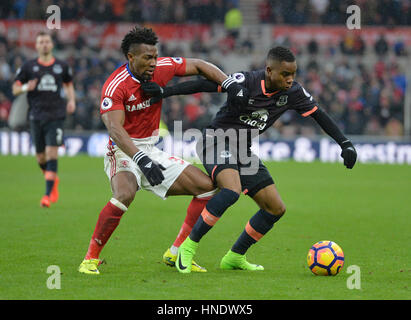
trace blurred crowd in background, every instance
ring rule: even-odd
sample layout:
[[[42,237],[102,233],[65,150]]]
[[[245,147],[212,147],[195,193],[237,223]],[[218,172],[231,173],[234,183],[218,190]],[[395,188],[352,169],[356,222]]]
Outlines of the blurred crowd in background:
[[[376,135],[403,136],[404,104],[406,85],[406,70],[398,63],[398,59],[406,58],[409,53],[401,39],[391,44],[382,36],[368,45],[359,37],[354,37],[348,32],[337,45],[321,45],[314,40],[304,46],[298,45],[287,39],[282,39],[280,44],[289,46],[296,55],[299,67],[297,79],[314,97],[322,108],[328,111],[346,133],[353,135]],[[180,22],[223,23],[228,9],[239,6],[236,0],[197,0],[85,1],[81,0],[69,1],[60,0],[57,4],[62,7],[62,19],[83,19],[122,21]],[[72,44],[62,43],[54,33],[55,55],[65,59],[72,66],[77,99],[77,110],[74,115],[67,118],[66,129],[79,131],[90,130],[105,130],[99,115],[100,94],[103,83],[112,72],[125,61],[120,50],[102,50],[85,46],[85,40],[80,37]],[[261,0],[260,5],[260,22],[300,24],[311,23],[339,23],[339,17],[349,1],[319,0],[289,1]],[[171,97],[163,101],[163,122],[173,131],[174,120],[183,120],[183,129],[200,128],[208,124],[224,101],[225,94],[213,93],[202,93],[190,96]],[[9,41],[4,35],[0,37],[0,127],[7,127],[7,120],[13,100],[11,89],[16,70],[28,59],[35,57],[36,51],[20,47]],[[213,52],[219,52],[223,55],[238,54],[251,55],[257,48],[253,38],[242,39],[234,37],[228,37],[211,45],[194,39],[187,50],[183,51],[164,42],[159,44],[160,56],[180,56],[204,58],[223,68],[219,61],[212,61]],[[363,20],[370,24],[410,24],[410,1],[358,1],[370,7]],[[322,132],[315,124],[293,112],[287,112],[264,136],[268,138],[291,137],[301,134],[314,135]],[[0,18],[5,19],[44,19],[40,11],[32,8],[48,6],[52,1],[3,0],[0,6]],[[256,61],[241,71],[264,68],[264,60]],[[171,84],[188,79],[172,79]],[[278,44],[276,39],[272,39],[272,45]],[[297,18],[300,11],[304,19]],[[263,10],[264,6],[271,10]]]
[[[53,4],[58,5],[61,9],[63,20],[78,20],[85,19],[95,21],[132,21],[161,23],[184,23],[199,22],[203,23],[222,22],[225,14],[230,8],[238,7],[240,0],[86,0],[2,0],[0,6],[0,19],[42,19],[46,17],[45,8]],[[293,1],[273,0],[261,0],[259,3],[261,23],[292,24],[344,24],[346,20],[346,13],[347,7],[353,4],[359,5],[362,9],[362,23],[366,25],[411,25],[411,0],[405,0],[297,0]]]
[[[407,0],[305,0],[288,1],[276,0],[262,0],[260,3],[260,20],[262,23],[291,24],[295,25],[314,24],[345,24],[347,17],[347,8],[351,5],[358,5],[361,9],[361,22],[365,25],[384,25],[388,26],[401,25],[411,25],[411,1]]]

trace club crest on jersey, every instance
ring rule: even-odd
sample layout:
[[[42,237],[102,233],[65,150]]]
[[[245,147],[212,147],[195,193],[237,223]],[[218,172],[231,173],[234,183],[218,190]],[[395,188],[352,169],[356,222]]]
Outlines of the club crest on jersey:
[[[123,168],[128,168],[129,166],[129,161],[127,160],[121,160],[119,164],[120,167]]]
[[[288,95],[282,95],[282,97],[281,95],[276,103],[276,106],[280,107],[286,105],[288,101],[287,102],[288,98]]]
[[[53,67],[53,71],[55,74],[59,74],[62,73],[63,70],[61,65],[59,64],[55,64]]]
[[[101,105],[101,109],[103,110],[107,110],[111,108],[112,106],[112,100],[110,98],[106,97],[105,97],[102,102]]]

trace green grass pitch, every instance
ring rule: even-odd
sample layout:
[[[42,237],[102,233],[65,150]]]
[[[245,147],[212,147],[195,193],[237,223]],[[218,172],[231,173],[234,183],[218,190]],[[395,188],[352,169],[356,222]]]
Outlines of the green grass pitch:
[[[246,253],[249,261],[264,265],[264,272],[224,271],[218,269],[220,260],[242,231],[247,221],[257,210],[255,203],[245,195],[229,209],[215,226],[201,241],[195,260],[208,269],[208,273],[183,275],[161,263],[162,254],[173,241],[183,220],[190,197],[172,197],[164,201],[148,192],[140,191],[100,256],[108,262],[100,267],[101,276],[87,276],[76,271],[84,256],[99,213],[111,196],[110,188],[104,172],[102,159],[83,156],[59,158],[60,201],[49,209],[40,208],[39,204],[44,188],[43,178],[33,157],[2,156],[0,176],[1,199],[0,204],[0,299],[45,300],[63,299],[220,300],[330,299],[334,300],[357,299],[411,299],[411,166],[358,164],[353,170],[347,170],[340,164],[281,162],[266,163],[288,208],[286,214],[263,239]],[[344,269],[335,277],[314,276],[306,265],[306,257],[309,247],[319,240],[333,240],[341,246],[345,255]],[[61,272],[61,289],[49,289],[47,268],[52,265],[58,266]],[[360,267],[361,289],[348,289],[347,284],[353,275],[346,272],[351,264]]]

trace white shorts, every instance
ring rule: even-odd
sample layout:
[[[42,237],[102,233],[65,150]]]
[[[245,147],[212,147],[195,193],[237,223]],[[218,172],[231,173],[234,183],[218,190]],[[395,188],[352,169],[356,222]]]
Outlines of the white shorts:
[[[161,184],[154,186],[151,185],[135,162],[120,149],[115,145],[107,145],[104,160],[104,169],[110,181],[115,174],[122,171],[127,171],[132,173],[135,175],[139,188],[150,191],[165,200],[167,192],[174,182],[182,172],[190,163],[182,159],[170,155],[157,148],[152,144],[140,144],[136,142],[135,143],[137,147],[153,160],[164,166],[166,170],[162,171],[165,178]]]

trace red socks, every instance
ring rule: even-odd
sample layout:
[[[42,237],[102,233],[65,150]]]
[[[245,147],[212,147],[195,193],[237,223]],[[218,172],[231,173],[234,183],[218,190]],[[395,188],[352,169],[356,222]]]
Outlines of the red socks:
[[[85,259],[98,259],[99,255],[101,251],[104,247],[111,235],[118,225],[123,214],[128,208],[114,198],[113,198],[105,206],[100,213],[94,232],[90,241],[89,247]]]
[[[206,204],[212,197],[198,198],[194,197],[190,203],[187,209],[187,214],[176,239],[172,245],[178,248],[190,233],[192,229],[204,208]]]

